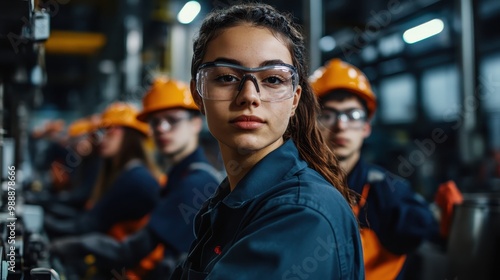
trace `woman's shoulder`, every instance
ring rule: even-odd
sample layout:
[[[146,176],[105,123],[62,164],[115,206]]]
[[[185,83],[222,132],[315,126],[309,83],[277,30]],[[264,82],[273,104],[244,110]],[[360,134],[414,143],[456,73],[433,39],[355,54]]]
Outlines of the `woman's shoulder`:
[[[297,182],[295,188],[299,197],[299,201],[304,201],[327,202],[324,204],[329,205],[333,203],[326,203],[329,202],[336,202],[331,206],[338,206],[350,208],[346,200],[337,189],[322,176],[314,170],[308,167],[295,174],[294,178],[291,178]]]
[[[119,177],[132,178],[150,178],[148,177],[154,178],[154,177],[149,169],[142,162],[138,162],[127,166],[120,172]]]
[[[327,223],[336,224],[348,222],[356,223],[352,210],[348,203],[336,188],[329,183],[320,175],[312,169],[307,168],[284,181],[280,185],[276,187],[274,192],[270,192],[262,197],[263,203],[262,211],[273,208],[279,208],[293,210],[306,209],[309,215],[314,215],[322,216]]]
[[[137,187],[139,185],[144,188],[148,186],[155,187],[159,187],[158,181],[153,175],[149,169],[144,165],[144,164],[140,163],[133,166],[123,169],[116,179],[114,183],[123,186],[121,187],[128,185]]]

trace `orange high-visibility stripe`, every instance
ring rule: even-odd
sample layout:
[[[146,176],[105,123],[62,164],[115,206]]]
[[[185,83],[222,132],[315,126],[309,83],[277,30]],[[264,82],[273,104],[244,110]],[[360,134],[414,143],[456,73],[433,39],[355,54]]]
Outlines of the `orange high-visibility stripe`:
[[[149,220],[149,215],[144,215],[141,219],[129,221],[120,222],[113,225],[111,229],[108,231],[108,235],[119,241],[123,241],[126,237],[136,232],[141,229],[146,225]]]
[[[140,261],[140,264],[132,269],[128,269],[126,272],[127,277],[130,279],[136,279],[138,280],[144,278],[148,273],[154,269],[157,265],[164,257],[164,252],[165,248],[163,244],[159,244],[150,254]]]
[[[368,280],[395,279],[399,274],[404,264],[407,255],[397,255],[390,252],[382,246],[379,239],[374,231],[368,228],[360,228],[360,236],[362,244],[365,269],[365,279]],[[353,205],[353,211],[358,218],[360,210],[365,206],[371,186],[368,182],[364,186],[362,191],[360,200],[357,205]]]

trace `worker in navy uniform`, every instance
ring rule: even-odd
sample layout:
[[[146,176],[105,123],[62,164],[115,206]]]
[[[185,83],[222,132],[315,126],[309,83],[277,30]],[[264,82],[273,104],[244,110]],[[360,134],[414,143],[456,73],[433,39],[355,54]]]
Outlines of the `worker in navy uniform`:
[[[122,223],[139,224],[155,207],[159,201],[158,196],[160,186],[156,177],[159,173],[146,151],[145,142],[149,134],[148,126],[136,119],[138,110],[131,105],[121,102],[116,102],[107,107],[101,117],[100,127],[105,131],[103,138],[99,146],[99,153],[103,159],[98,178],[93,188],[89,199],[86,203],[87,210],[80,215],[65,219],[52,216],[45,216],[45,228],[51,237],[72,236],[96,232],[107,233],[114,227]]]
[[[333,59],[314,73],[311,78],[311,84],[320,101],[322,113],[318,120],[322,126],[325,138],[339,160],[342,167],[348,174],[348,186],[361,196],[354,208],[361,226],[361,233],[366,274],[366,279],[396,279],[402,276],[402,271],[406,255],[416,249],[424,240],[433,238],[438,235],[438,224],[426,201],[419,195],[414,192],[407,181],[378,166],[365,162],[361,156],[361,150],[364,139],[370,135],[371,129],[370,120],[376,109],[376,98],[366,77],[359,69],[338,59]]]
[[[36,182],[32,183],[32,187],[33,191],[24,193],[26,204],[36,204],[44,207],[44,214],[67,218],[76,216],[85,210],[85,205],[90,197],[93,187],[96,182],[99,173],[101,160],[98,149],[99,137],[98,129],[100,116],[95,116],[82,118],[76,120],[69,125],[67,133],[66,158],[72,160],[63,164],[58,163],[57,174],[59,176],[69,175],[70,181],[69,189],[55,193],[48,191],[38,190]]]
[[[134,279],[160,279],[160,277],[168,277],[177,263],[186,253],[194,238],[193,227],[193,219],[202,204],[213,192],[222,179],[219,172],[209,164],[202,149],[197,142],[203,125],[202,116],[192,98],[188,86],[180,81],[158,77],[143,99],[143,111],[137,116],[139,120],[148,122],[153,132],[157,149],[170,163],[165,185],[162,191],[160,205],[155,208],[147,225],[137,233],[121,241],[102,235],[89,235],[77,240],[70,240],[53,246],[53,251],[66,257],[82,256],[93,255],[93,264],[102,271],[110,272],[113,268],[120,272],[122,268],[127,268],[127,277]]]
[[[193,48],[191,91],[195,100],[206,117],[209,130],[218,141],[227,176],[214,195],[204,205],[196,217],[195,224],[196,239],[191,248],[187,259],[174,273],[171,279],[364,279],[361,248],[358,226],[349,203],[351,199],[343,174],[333,154],[323,142],[316,123],[317,101],[308,83],[303,38],[290,17],[265,4],[243,4],[212,12],[203,22]]]

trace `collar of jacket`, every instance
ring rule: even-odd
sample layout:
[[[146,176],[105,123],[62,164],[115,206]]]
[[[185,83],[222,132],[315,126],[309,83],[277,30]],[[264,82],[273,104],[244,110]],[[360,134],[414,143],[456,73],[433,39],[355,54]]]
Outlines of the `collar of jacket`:
[[[205,162],[207,161],[203,150],[201,147],[196,148],[193,152],[171,168],[168,173],[169,178],[176,175],[181,175],[184,170],[187,170],[190,165],[194,162]]]
[[[299,157],[298,149],[290,138],[281,146],[267,155],[252,168],[241,180],[231,193],[227,178],[222,182],[217,191],[210,200],[210,209],[221,201],[227,206],[231,208],[238,208],[242,207],[249,202],[268,192],[276,191],[280,183],[289,179],[295,175],[299,171],[307,167],[307,163]]]

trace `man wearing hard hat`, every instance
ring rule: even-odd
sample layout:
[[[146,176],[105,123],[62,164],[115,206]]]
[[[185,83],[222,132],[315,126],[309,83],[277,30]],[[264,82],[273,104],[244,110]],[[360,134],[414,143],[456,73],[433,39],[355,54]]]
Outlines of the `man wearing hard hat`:
[[[371,129],[370,120],[374,114],[377,106],[376,98],[366,77],[359,69],[338,59],[333,59],[324,66],[316,71],[311,78],[311,84],[319,100],[322,112],[318,120],[322,127],[325,139],[338,158],[341,166],[348,175],[348,186],[361,196],[358,203],[353,209],[359,220],[361,228],[361,234],[366,274],[366,279],[397,279],[402,276],[402,269],[405,262],[406,254],[417,248],[423,240],[428,239],[436,235],[438,231],[437,222],[425,201],[413,192],[408,182],[382,168],[365,162],[361,157],[361,149],[364,139],[370,135]]]
[[[175,268],[176,262],[187,252],[194,237],[192,219],[201,205],[214,191],[222,179],[219,173],[208,162],[203,151],[198,144],[198,140],[203,124],[202,117],[191,96],[189,87],[181,82],[165,78],[157,78],[154,83],[143,99],[143,111],[137,116],[138,120],[149,123],[158,150],[167,160],[170,164],[167,176],[167,181],[161,194],[162,198],[159,206],[155,208],[147,225],[141,230],[121,242],[104,235],[98,235],[86,236],[76,243],[70,244],[81,255],[93,254],[93,264],[102,268],[130,268],[127,273],[130,279],[159,279],[158,273],[162,277],[168,277],[169,270]],[[157,265],[160,258],[162,265]]]

